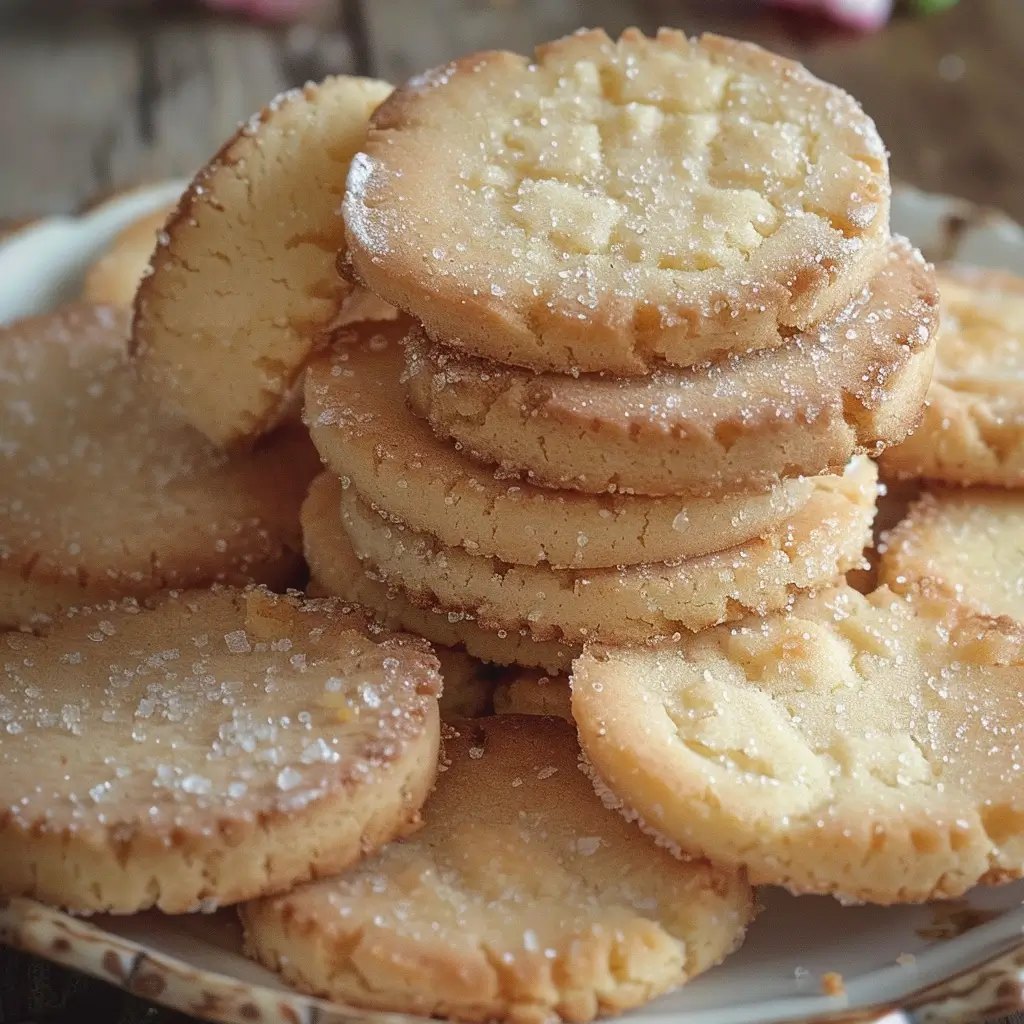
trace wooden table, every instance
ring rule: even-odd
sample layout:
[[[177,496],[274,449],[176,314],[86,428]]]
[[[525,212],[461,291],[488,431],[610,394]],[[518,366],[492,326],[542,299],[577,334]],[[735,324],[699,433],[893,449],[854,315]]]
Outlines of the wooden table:
[[[876,37],[849,38],[796,18],[766,15],[750,0],[328,0],[309,24],[279,30],[210,17],[183,0],[0,0],[0,220],[70,210],[100,195],[128,185],[193,172],[243,118],[283,88],[333,72],[367,74],[395,80],[473,49],[500,46],[521,50],[582,25],[603,25],[612,32],[632,23],[650,31],[663,24],[747,37],[802,60],[816,72],[855,93],[874,117],[892,152],[893,175],[926,189],[960,195],[1001,208],[1024,221],[1024,0],[963,0],[958,8],[935,18],[898,20]],[[28,1020],[167,1024],[186,1021],[103,986],[18,954],[0,952],[0,1024]]]

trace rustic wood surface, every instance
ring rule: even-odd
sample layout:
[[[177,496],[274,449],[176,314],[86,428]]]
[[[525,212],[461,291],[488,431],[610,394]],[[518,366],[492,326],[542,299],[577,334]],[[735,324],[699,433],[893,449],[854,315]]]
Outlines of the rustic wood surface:
[[[394,80],[476,48],[499,46],[522,50],[581,25],[603,25],[612,31],[633,23],[649,31],[662,24],[747,37],[804,61],[820,75],[845,87],[861,99],[891,148],[893,175],[928,190],[952,193],[998,207],[1024,221],[1024,0],[965,0],[945,14],[926,19],[898,19],[883,33],[859,40],[797,18],[765,14],[753,0],[325,0],[307,24],[278,29],[208,15],[183,0],[0,0],[0,221],[71,210],[121,187],[193,172],[239,121],[283,88],[333,72],[369,74]],[[26,1021],[173,1024],[187,1018],[154,1009],[108,987],[16,953],[0,951],[0,1024]]]

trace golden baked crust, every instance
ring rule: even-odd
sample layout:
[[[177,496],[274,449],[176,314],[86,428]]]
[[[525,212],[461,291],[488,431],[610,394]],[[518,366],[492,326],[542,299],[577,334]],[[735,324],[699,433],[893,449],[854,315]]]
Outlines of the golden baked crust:
[[[247,952],[297,987],[353,1006],[467,1020],[545,1024],[558,1019],[579,1022],[637,1007],[716,964],[738,945],[753,914],[753,895],[741,874],[720,871],[701,861],[679,861],[602,806],[577,768],[579,749],[570,726],[559,720],[503,716],[463,723],[445,732],[443,769],[424,811],[424,827],[404,843],[395,843],[342,876],[241,908]]]
[[[346,240],[339,212],[349,161],[364,142],[368,116],[390,91],[390,85],[373,80],[340,76],[281,95],[243,126],[195,177],[167,224],[135,302],[134,349],[141,375],[159,397],[219,445],[248,441],[276,424],[310,354],[351,288],[337,276],[334,263]]]
[[[712,366],[626,379],[591,375],[534,374],[462,356],[421,340],[408,345],[410,404],[443,436],[456,439],[479,458],[542,485],[596,493],[618,491],[652,495],[681,494],[701,495],[766,489],[788,477],[839,471],[858,450],[874,453],[903,439],[919,420],[934,358],[938,300],[932,270],[906,242],[895,242],[887,263],[860,300],[836,319],[778,349],[729,358]]]
[[[300,882],[333,873],[410,828],[433,782],[438,748],[438,665],[424,642],[410,637],[368,636],[359,617],[348,614],[339,601],[277,596],[261,589],[172,592],[143,607],[132,601],[102,605],[63,616],[46,638],[11,632],[0,637],[0,715],[6,723],[0,754],[0,893],[33,897],[78,911],[134,912],[150,906],[176,914],[285,890]]]
[[[198,431],[156,407],[139,386],[125,352],[127,312],[78,304],[0,330],[0,628],[32,624],[59,609],[126,595],[142,596],[167,587],[199,587],[215,582],[242,584],[252,580],[281,588],[301,581],[302,559],[298,512],[307,487],[318,467],[317,456],[302,426],[282,427],[250,452],[229,456],[213,447]]]
[[[534,61],[505,51],[474,54],[411,80],[375,112],[365,150],[353,162],[344,206],[352,271],[372,291],[422,320],[430,337],[487,358],[536,369],[642,373],[661,360],[685,367],[728,352],[775,346],[840,309],[862,288],[883,260],[888,238],[889,181],[885,151],[872,122],[850,96],[812,77],[802,66],[749,44],[710,35],[691,40],[678,31],[662,29],[653,40],[630,28],[616,42],[599,30],[586,31],[537,47]]]
[[[938,337],[934,379],[929,390],[922,424],[910,438],[882,455],[885,472],[907,478],[924,478],[964,485],[1024,486],[1024,279],[1005,272],[962,267],[945,267],[939,272],[942,318]]]
[[[165,206],[141,217],[120,231],[105,252],[88,268],[83,284],[81,300],[90,303],[131,308],[140,281],[149,269],[150,260],[156,245],[158,236],[174,206]]]
[[[611,643],[645,643],[741,618],[750,612],[765,614],[785,608],[797,591],[827,586],[860,561],[869,538],[875,507],[877,473],[872,461],[859,457],[843,476],[816,478],[815,491],[806,505],[771,534],[721,552],[671,563],[588,570],[556,570],[545,567],[514,566],[443,545],[430,535],[391,525],[362,501],[353,487],[341,492],[342,523],[356,554],[384,580],[399,586],[415,604],[471,614],[487,629],[526,630],[537,640],[576,645],[595,639]]]
[[[343,489],[339,480],[328,472],[314,479],[301,513],[304,549],[314,583],[323,592],[364,607],[387,628],[407,630],[445,647],[463,647],[476,658],[499,665],[519,665],[555,673],[567,671],[580,648],[553,642],[534,641],[526,630],[487,630],[477,623],[472,613],[442,609],[436,604],[422,607],[412,603],[399,587],[389,584],[362,566],[342,525],[340,512]]]
[[[882,588],[865,597],[846,586],[798,600],[791,613],[709,630],[666,650],[591,649],[573,664],[572,712],[598,785],[611,802],[686,850],[726,865],[747,867],[752,881],[883,904],[955,897],[979,882],[1002,882],[1024,875],[1024,800],[1021,787],[1020,695],[1024,669],[1024,631],[1008,623],[971,616],[950,601],[908,600]]]
[[[447,440],[437,438],[426,423],[408,411],[402,379],[404,363],[399,343],[409,326],[372,324],[338,334],[334,348],[315,358],[307,370],[305,417],[315,444],[331,470],[351,483],[367,501],[393,521],[433,535],[446,544],[515,564],[581,568],[598,568],[694,557],[733,546],[770,532],[807,503],[815,485],[810,478],[788,481],[766,492],[703,498],[650,498],[626,495],[595,495],[547,489],[503,477],[494,467],[481,466]]]
[[[888,536],[879,564],[880,581],[899,593],[920,590],[957,601],[975,613],[994,618],[1005,617],[1024,626],[1024,492],[974,488],[965,490],[936,488],[924,493],[911,507],[907,516]]]

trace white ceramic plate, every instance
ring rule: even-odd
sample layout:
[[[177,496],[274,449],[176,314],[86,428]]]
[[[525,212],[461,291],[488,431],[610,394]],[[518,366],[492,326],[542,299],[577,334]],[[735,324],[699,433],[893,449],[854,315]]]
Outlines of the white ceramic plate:
[[[829,898],[795,898],[779,891],[761,891],[765,910],[753,925],[744,948],[721,967],[633,1015],[648,1024],[754,1024],[836,1021],[917,1024],[928,1022],[979,1021],[1024,1009],[1024,887],[1024,883],[977,891],[958,903],[896,908],[843,907]],[[347,1009],[289,992],[271,973],[242,958],[237,925],[231,913],[174,918],[151,913],[129,918],[77,919],[23,898],[0,902],[0,941],[96,976],[175,1009],[231,1024],[339,1024],[343,1022],[411,1024],[413,1018]],[[84,269],[127,222],[173,198],[182,183],[170,183],[108,201],[82,217],[47,220],[23,227],[0,244],[0,323],[45,310],[76,295]],[[1024,230],[1003,217],[960,201],[899,188],[894,199],[893,224],[936,260],[952,259],[1024,273]],[[825,996],[821,978],[829,971],[843,975],[845,994]]]

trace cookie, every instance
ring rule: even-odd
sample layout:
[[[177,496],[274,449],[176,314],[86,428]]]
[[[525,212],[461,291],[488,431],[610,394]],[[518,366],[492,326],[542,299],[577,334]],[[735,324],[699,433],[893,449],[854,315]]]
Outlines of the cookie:
[[[559,720],[505,716],[462,723],[444,736],[444,768],[424,810],[424,827],[406,842],[395,843],[342,876],[241,907],[247,953],[283,976],[288,984],[355,1007],[471,1021],[510,1021],[537,1024],[558,1020],[582,1022],[637,1007],[715,965],[739,945],[753,913],[753,894],[741,874],[720,870],[700,861],[678,860],[602,806],[577,768],[578,746],[571,728]]]
[[[258,581],[279,589],[301,580],[303,570],[299,510],[306,489],[320,462],[302,426],[282,427],[249,453],[227,456],[186,423],[159,410],[139,386],[126,355],[127,311],[80,304],[0,329],[0,595],[0,628],[29,625],[59,609],[125,595],[142,596],[163,588]]]
[[[75,911],[132,912],[151,907],[174,913],[204,909],[285,890],[298,883],[336,872],[415,825],[418,811],[434,780],[439,737],[437,663],[424,642],[410,637],[369,637],[337,601],[306,601],[261,590],[214,590],[165,594],[146,607],[129,599],[67,614],[46,638],[13,632],[0,636],[0,717],[6,723],[0,757],[0,894],[25,895]]]
[[[364,151],[353,160],[344,207],[352,272],[372,291],[422,320],[430,337],[483,357],[538,370],[643,373],[663,361],[686,367],[730,352],[777,346],[847,305],[882,264],[888,239],[889,178],[885,151],[873,124],[853,99],[795,64],[749,44],[709,35],[692,40],[665,28],[653,40],[629,29],[615,42],[600,31],[583,32],[537,48],[534,61],[508,52],[477,53],[409,81],[375,112]]]
[[[333,262],[346,241],[339,210],[349,161],[364,143],[368,116],[391,90],[384,82],[340,76],[281,95],[240,129],[195,177],[168,222],[136,298],[133,342],[141,376],[159,397],[218,445],[241,444],[275,425],[311,354],[351,288],[337,276]]]
[[[955,600],[980,615],[1013,620],[1024,628],[1024,491],[937,489],[925,493],[912,505],[906,518],[890,533],[880,559],[879,578],[897,592],[919,589]]]
[[[557,491],[503,478],[491,467],[481,467],[449,442],[436,437],[426,423],[408,411],[402,379],[404,363],[398,340],[405,334],[402,326],[369,325],[339,334],[337,346],[312,361],[307,371],[305,414],[314,442],[327,465],[393,521],[433,535],[446,544],[518,565],[550,564],[555,567],[597,568],[700,556],[769,533],[806,503],[815,487],[811,479],[792,480],[760,494],[691,499],[587,494],[571,491]]]
[[[564,675],[547,676],[535,671],[525,671],[509,670],[508,677],[498,682],[493,695],[494,714],[517,714],[553,716],[572,722],[571,707],[571,695],[568,678]]]
[[[1004,882],[1024,874],[1024,812],[1020,783],[1021,684],[1024,679],[1024,630],[968,614],[952,602],[910,601],[882,588],[866,597],[846,586],[799,600],[791,613],[719,628],[685,639],[673,650],[591,648],[573,665],[572,712],[599,788],[611,803],[687,851],[730,867],[746,866],[752,882],[885,904],[957,897],[975,884]]]
[[[875,506],[877,472],[872,462],[861,456],[843,476],[817,478],[815,492],[804,507],[772,534],[718,553],[675,562],[583,571],[515,566],[444,545],[429,535],[391,524],[362,501],[353,487],[341,492],[342,521],[356,555],[387,582],[400,586],[413,603],[473,614],[479,624],[489,629],[528,630],[535,639],[577,645],[592,639],[612,643],[645,643],[742,617],[751,612],[765,614],[785,608],[796,591],[826,586],[859,562],[869,538]]]
[[[471,613],[449,611],[434,607],[418,607],[401,590],[368,573],[360,563],[342,526],[340,510],[343,491],[339,479],[325,472],[313,482],[301,514],[305,552],[314,584],[322,591],[364,607],[389,628],[406,630],[424,637],[434,644],[451,648],[461,646],[475,658],[499,665],[519,665],[552,673],[566,672],[580,648],[554,642],[537,642],[524,630],[486,630],[477,623]]]
[[[481,459],[540,484],[595,493],[614,491],[656,495],[702,495],[768,489],[784,478],[839,470],[858,450],[876,452],[903,439],[919,420],[933,362],[937,301],[932,270],[908,244],[899,242],[891,250],[888,263],[859,302],[836,319],[778,349],[729,358],[709,367],[624,379],[593,375],[532,374],[458,355],[420,339],[408,345],[410,404],[442,436],[454,438]]]
[[[882,456],[886,473],[913,478],[924,478],[965,485],[1024,486],[1024,279],[1001,271],[946,267],[939,275],[943,314],[938,340],[934,380],[928,393],[928,404],[921,426],[911,437]]]
[[[162,229],[173,206],[165,206],[146,214],[120,231],[106,250],[88,269],[83,284],[82,299],[90,303],[131,308],[138,285],[148,270],[151,257],[155,248],[158,234]]]

